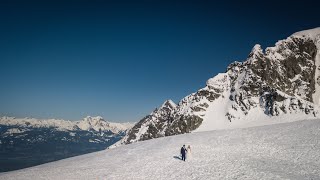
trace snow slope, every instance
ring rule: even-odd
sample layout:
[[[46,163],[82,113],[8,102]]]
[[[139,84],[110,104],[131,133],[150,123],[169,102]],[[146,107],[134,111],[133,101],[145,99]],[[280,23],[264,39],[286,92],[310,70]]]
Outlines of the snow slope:
[[[253,108],[249,111],[248,115],[246,115],[241,118],[237,119],[237,121],[230,122],[225,120],[225,114],[230,110],[231,104],[228,98],[219,97],[217,100],[210,104],[206,114],[203,117],[203,121],[201,125],[195,130],[192,132],[198,132],[215,130],[228,129],[243,128],[259,126],[267,125],[284,123],[298,121],[302,119],[317,119],[318,117],[311,116],[301,113],[283,114],[280,116],[271,116],[263,113],[263,109],[257,108],[258,107]],[[227,97],[229,96],[224,96]]]
[[[320,179],[320,120],[306,120],[289,123],[240,129],[224,130],[219,130],[186,134],[155,139],[139,142],[116,148],[80,156],[17,171],[0,174],[0,180],[55,179],[105,179],[109,180],[126,179]],[[180,146],[184,144],[191,145],[192,149],[192,157],[185,162],[178,159]]]
[[[292,35],[294,36],[304,36],[313,40],[318,39],[320,34],[320,27],[315,28],[311,29],[310,29],[297,32]]]

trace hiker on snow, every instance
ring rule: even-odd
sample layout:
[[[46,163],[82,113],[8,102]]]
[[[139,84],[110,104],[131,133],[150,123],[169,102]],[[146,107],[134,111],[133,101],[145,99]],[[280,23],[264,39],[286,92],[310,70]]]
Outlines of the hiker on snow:
[[[181,146],[181,152],[182,160],[185,161],[186,159],[186,151],[187,151],[185,147],[185,146],[184,144],[182,148]]]

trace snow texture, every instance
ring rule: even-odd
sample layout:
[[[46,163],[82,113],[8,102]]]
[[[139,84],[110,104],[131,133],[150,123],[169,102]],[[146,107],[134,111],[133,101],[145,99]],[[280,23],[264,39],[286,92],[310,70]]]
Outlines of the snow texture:
[[[295,122],[249,128],[226,130],[219,130],[187,134],[161,138],[136,143],[98,152],[62,160],[55,162],[42,165],[21,170],[0,174],[0,180],[28,180],[47,179],[56,180],[66,179],[70,180],[75,179],[105,179],[112,180],[133,179],[137,180],[152,179],[257,179],[320,179],[320,120],[305,120]],[[186,162],[180,160],[179,154],[180,148],[183,144],[191,145],[192,153],[192,158],[187,158]]]

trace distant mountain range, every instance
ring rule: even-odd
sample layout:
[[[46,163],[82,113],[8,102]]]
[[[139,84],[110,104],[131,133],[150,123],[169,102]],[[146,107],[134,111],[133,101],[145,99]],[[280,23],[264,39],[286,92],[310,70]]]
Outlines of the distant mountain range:
[[[279,122],[285,120],[319,118],[320,86],[320,28],[317,28],[295,33],[286,39],[278,41],[274,47],[269,47],[263,50],[259,44],[255,45],[244,62],[235,62],[230,64],[226,69],[226,73],[221,73],[208,80],[205,87],[185,97],[177,104],[169,100],[137,123],[127,134],[122,140],[114,145],[115,146],[161,137],[187,133],[195,131],[204,131],[244,126],[248,123],[252,125],[260,124],[264,122],[279,120]]]
[[[101,117],[91,117],[89,116],[80,121],[70,121],[51,119],[42,120],[31,118],[25,118],[1,117],[0,120],[0,171],[8,171],[27,167],[65,158],[105,149],[109,146],[118,141],[125,135],[127,130],[133,126],[133,123],[114,123],[106,121]]]
[[[42,120],[33,118],[24,118],[4,117],[0,117],[0,124],[2,125],[13,126],[17,126],[25,128],[29,127],[36,128],[54,128],[61,131],[83,130],[86,131],[110,131],[113,133],[117,133],[125,131],[129,128],[132,127],[133,123],[119,123],[109,122],[105,120],[100,116],[94,117],[88,116],[83,119],[84,120],[78,121],[73,121],[54,119],[46,119]]]

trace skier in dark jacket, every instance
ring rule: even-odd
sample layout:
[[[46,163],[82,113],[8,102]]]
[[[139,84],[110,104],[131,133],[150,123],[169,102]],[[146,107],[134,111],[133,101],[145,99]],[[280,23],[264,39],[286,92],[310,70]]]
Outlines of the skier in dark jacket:
[[[185,147],[185,146],[184,144],[182,148],[181,146],[181,152],[182,160],[185,161],[186,159],[186,151],[187,151]]]

